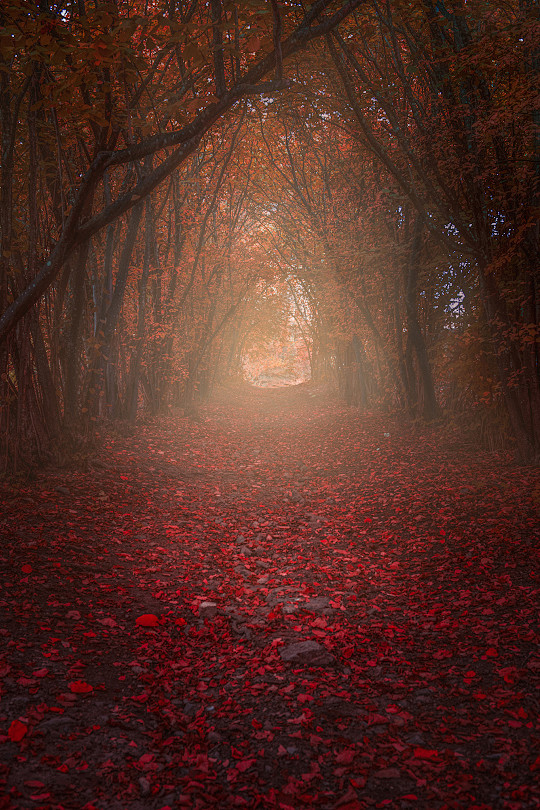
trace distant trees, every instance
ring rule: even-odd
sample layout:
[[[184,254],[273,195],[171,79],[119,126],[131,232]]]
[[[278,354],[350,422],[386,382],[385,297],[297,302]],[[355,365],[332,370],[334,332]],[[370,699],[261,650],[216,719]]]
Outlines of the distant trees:
[[[539,286],[538,263],[540,230],[538,225],[539,177],[540,168],[538,98],[539,65],[538,56],[539,13],[536,3],[510,3],[503,6],[482,2],[464,3],[460,0],[393,3],[388,0],[363,8],[360,37],[357,19],[327,37],[333,64],[341,80],[342,97],[355,122],[350,131],[374,155],[416,211],[416,217],[440,244],[446,245],[450,259],[470,262],[475,271],[497,377],[497,390],[504,401],[521,457],[528,460],[540,457],[540,387],[538,345]],[[409,323],[409,334],[416,347],[418,331]]]
[[[336,369],[348,396],[366,402],[366,387],[349,378],[360,374],[366,383],[376,367],[379,379],[370,387],[385,398],[395,383],[397,396],[412,413],[433,419],[443,405],[501,403],[522,460],[537,460],[540,452],[539,301],[538,276],[539,230],[537,213],[540,170],[538,98],[538,5],[446,2],[391,2],[366,4],[326,38],[327,50],[315,63],[306,57],[300,65],[298,84],[305,88],[310,104],[295,115],[281,112],[281,158],[271,157],[286,197],[294,196],[308,226],[325,245],[326,259],[337,283],[335,297],[346,337],[335,343]],[[360,350],[368,336],[375,362],[365,364]],[[434,366],[446,375],[435,380]]]
[[[130,388],[128,413],[133,414],[140,380],[149,289],[160,325],[165,355],[171,350],[171,331],[182,316],[174,299],[180,266],[174,265],[167,290],[161,289],[163,259],[153,241],[162,237],[160,216],[170,217],[167,250],[179,263],[184,237],[171,229],[181,224],[185,195],[178,171],[188,163],[212,128],[228,114],[239,116],[242,99],[286,88],[282,62],[337,26],[361,1],[318,0],[306,12],[299,6],[269,6],[264,2],[226,6],[219,0],[186,4],[174,0],[151,6],[129,2],[97,6],[81,1],[55,6],[6,0],[1,9],[0,115],[2,160],[0,183],[0,399],[2,431],[13,454],[19,453],[25,440],[39,450],[62,431],[73,438],[78,431],[81,413],[96,419],[103,387],[108,413],[127,411],[119,397],[122,386]],[[119,338],[132,301],[132,268],[140,270],[136,347],[129,363]],[[195,250],[182,306],[195,288],[208,221],[214,218],[212,196],[207,201],[208,219],[201,222],[201,244]],[[150,398],[158,405],[172,360],[168,355]],[[203,343],[213,342],[215,312],[206,327]],[[226,151],[216,151],[218,169],[213,180],[225,180],[218,167]],[[157,189],[167,198],[147,204],[146,199]],[[211,277],[214,287],[221,282],[224,270]],[[193,356],[192,362],[198,370],[203,359]]]
[[[538,104],[538,8],[536,4],[416,0],[318,1],[306,11],[297,3],[162,2],[151,9],[127,2],[98,7],[79,1],[54,10],[8,0],[1,7],[0,119],[2,157],[0,179],[0,414],[5,458],[44,453],[51,444],[74,443],[104,417],[135,419],[142,406],[151,414],[178,403],[190,413],[218,377],[238,365],[242,352],[270,315],[264,290],[285,289],[310,311],[301,324],[314,375],[333,375],[348,402],[363,407],[401,407],[414,418],[435,419],[442,411],[476,413],[480,431],[487,422],[508,426],[523,461],[536,461],[540,454],[538,219],[540,165]]]

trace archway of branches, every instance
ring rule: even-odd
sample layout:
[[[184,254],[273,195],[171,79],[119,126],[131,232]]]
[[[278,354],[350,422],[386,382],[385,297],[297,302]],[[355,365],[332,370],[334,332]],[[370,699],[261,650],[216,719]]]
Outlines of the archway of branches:
[[[260,282],[256,285],[247,312],[248,322],[242,329],[237,351],[237,355],[242,376],[248,381],[259,387],[277,387],[304,382],[312,378],[313,338],[314,328],[312,308],[301,284],[293,276],[287,275],[272,282]]]
[[[190,414],[226,376],[331,379],[349,403],[360,408],[398,408],[413,418],[430,420],[449,414],[474,428],[490,447],[513,441],[522,459],[536,460],[540,446],[540,387],[538,353],[538,168],[536,22],[533,4],[437,4],[320,0],[306,11],[300,3],[193,3],[186,9],[176,3],[96,7],[25,8],[13,0],[3,5],[0,299],[0,410],[4,457],[15,463],[46,456],[52,448],[90,434],[106,419],[135,419],[177,407]]]

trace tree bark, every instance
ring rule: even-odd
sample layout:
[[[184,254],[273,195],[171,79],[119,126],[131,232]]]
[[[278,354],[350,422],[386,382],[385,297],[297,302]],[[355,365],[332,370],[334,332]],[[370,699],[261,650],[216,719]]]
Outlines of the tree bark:
[[[406,280],[405,303],[406,308],[408,337],[416,354],[423,395],[423,418],[428,421],[437,418],[440,412],[436,397],[431,367],[424,339],[417,315],[417,285],[422,245],[422,234],[424,226],[423,218],[417,215],[411,247],[406,269]]]

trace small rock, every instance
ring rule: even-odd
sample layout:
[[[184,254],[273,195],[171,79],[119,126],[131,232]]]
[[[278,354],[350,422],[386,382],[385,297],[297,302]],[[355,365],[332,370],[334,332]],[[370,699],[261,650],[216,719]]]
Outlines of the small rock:
[[[53,728],[59,729],[63,727],[69,726],[74,724],[75,720],[69,717],[65,716],[56,716],[42,721],[39,725],[39,730],[47,728]]]
[[[258,560],[256,563],[257,566],[264,569],[267,569],[271,567],[271,564],[266,561],[262,560]],[[264,581],[268,581],[268,577],[264,577]]]
[[[312,640],[306,640],[290,644],[280,649],[280,653],[281,657],[284,661],[312,666],[327,666],[333,663],[334,659],[323,646]]]
[[[421,746],[426,745],[426,741],[424,737],[419,733],[414,733],[404,738],[409,745],[419,745]]]
[[[239,550],[242,555],[248,557],[249,557],[253,556],[253,552],[249,546],[245,545],[246,546],[241,546]]]
[[[210,620],[214,619],[218,612],[216,603],[209,601],[205,601],[200,604],[199,609],[199,614],[200,618],[205,619],[205,618]]]
[[[63,495],[68,496],[70,495],[70,491],[67,487],[63,486],[57,486],[55,489],[56,492]]]
[[[307,602],[304,606],[306,610],[317,613],[318,612],[323,612],[330,609],[330,605],[328,597],[314,597]]]
[[[325,714],[332,718],[353,717],[358,717],[360,713],[360,709],[353,704],[343,699],[336,697],[329,697],[321,707],[324,714]]]
[[[276,604],[285,599],[285,597],[281,588],[274,588],[268,592],[266,596],[266,601],[272,606],[276,605]]]
[[[246,541],[244,536],[241,534],[239,534],[236,539],[236,543],[240,545],[245,544]]]
[[[373,774],[375,778],[382,779],[396,779],[400,778],[401,774],[400,770],[396,768],[386,768],[377,771]]]
[[[252,638],[253,634],[251,630],[241,622],[236,621],[232,621],[231,626],[232,632],[236,635],[238,635],[248,640]]]
[[[140,777],[138,781],[139,781],[140,790],[142,796],[147,796],[150,792],[150,782],[144,777]]]
[[[233,570],[236,574],[246,577],[246,576],[250,576],[251,572],[243,565],[241,564],[234,567]]]

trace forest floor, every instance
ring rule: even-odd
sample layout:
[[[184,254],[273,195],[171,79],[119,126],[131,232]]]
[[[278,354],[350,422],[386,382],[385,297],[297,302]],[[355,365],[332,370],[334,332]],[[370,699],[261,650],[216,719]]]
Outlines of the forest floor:
[[[477,452],[447,429],[404,426],[393,416],[360,415],[319,389],[303,385],[280,390],[226,389],[193,420],[178,417],[108,435],[86,464],[38,471],[33,480],[0,483],[0,808],[123,810],[194,808],[426,808],[540,808],[538,605],[538,556],[540,489],[539,471],[515,465],[509,455]]]

